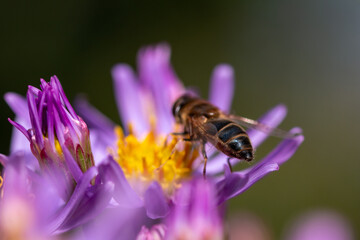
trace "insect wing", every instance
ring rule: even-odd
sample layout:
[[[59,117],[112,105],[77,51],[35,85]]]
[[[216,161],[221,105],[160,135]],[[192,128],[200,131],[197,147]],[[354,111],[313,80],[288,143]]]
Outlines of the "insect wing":
[[[271,127],[258,121],[243,117],[234,115],[228,115],[228,118],[247,128],[251,128],[255,130],[261,131],[269,135],[282,138],[293,138],[299,135],[299,133],[296,134],[288,132],[284,130],[276,128]]]
[[[204,122],[204,120],[202,116],[196,117],[198,116],[195,116],[190,118],[190,125],[193,129],[191,130],[197,135],[199,135],[196,137],[211,139],[213,139],[217,132],[215,127]]]

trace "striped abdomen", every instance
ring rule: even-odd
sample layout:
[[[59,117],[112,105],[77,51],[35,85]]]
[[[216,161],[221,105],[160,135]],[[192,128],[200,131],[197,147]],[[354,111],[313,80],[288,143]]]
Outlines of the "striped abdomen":
[[[240,125],[235,122],[229,120],[223,119],[211,119],[204,124],[207,133],[213,137],[208,137],[207,140],[214,145],[217,149],[221,151],[228,156],[231,157],[249,161],[253,160],[253,149],[249,137],[245,131]]]

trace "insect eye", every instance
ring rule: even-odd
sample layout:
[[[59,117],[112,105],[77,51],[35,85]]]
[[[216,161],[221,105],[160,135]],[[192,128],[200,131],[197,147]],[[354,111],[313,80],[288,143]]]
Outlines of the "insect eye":
[[[178,100],[173,104],[172,111],[173,116],[176,116],[176,114],[178,106]]]
[[[186,94],[187,95],[184,95],[177,99],[177,100],[174,104],[172,110],[172,115],[176,117],[184,106],[188,103],[193,100],[193,96],[192,98],[191,96]]]

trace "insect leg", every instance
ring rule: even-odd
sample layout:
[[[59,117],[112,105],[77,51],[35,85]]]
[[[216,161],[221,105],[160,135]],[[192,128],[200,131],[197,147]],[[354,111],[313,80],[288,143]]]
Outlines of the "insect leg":
[[[181,133],[171,133],[172,135],[176,136],[180,136],[183,138],[180,140],[187,141],[192,141],[191,137],[190,137],[189,133],[185,132]]]
[[[229,157],[228,156],[227,161],[228,165],[231,172],[233,172],[233,171],[230,161],[231,158]]]
[[[185,132],[175,132],[171,133],[172,135],[179,136],[184,136],[189,135],[189,133],[184,131]]]
[[[177,136],[181,136],[184,141],[190,141],[194,140],[192,125],[193,125],[192,120],[191,118],[190,123],[185,124],[188,126],[188,129],[185,128],[183,132],[177,132],[171,133],[172,135]]]
[[[203,175],[205,179],[206,175],[206,172],[207,158],[208,160],[205,148],[205,142],[203,141],[201,141],[201,149],[204,160]]]

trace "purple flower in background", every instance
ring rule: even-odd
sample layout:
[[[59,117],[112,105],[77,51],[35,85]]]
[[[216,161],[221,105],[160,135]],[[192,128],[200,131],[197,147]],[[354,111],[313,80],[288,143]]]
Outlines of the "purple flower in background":
[[[317,210],[303,214],[294,220],[285,230],[285,234],[279,239],[286,240],[354,240],[354,233],[352,228],[348,221],[341,215],[331,210]],[[229,239],[234,240],[238,239],[255,240],[268,240],[273,239],[271,232],[267,225],[257,216],[252,213],[246,212],[244,213],[238,213],[232,217],[228,228],[229,232]]]
[[[95,156],[101,156],[108,153],[110,148],[117,164],[112,164],[114,173],[121,175],[115,185],[121,187],[128,181],[136,193],[143,201],[142,205],[146,208],[148,217],[157,218],[166,216],[173,201],[174,194],[185,179],[202,174],[201,158],[196,150],[190,143],[180,146],[176,145],[177,139],[172,138],[170,132],[178,132],[171,111],[172,104],[180,96],[187,91],[177,77],[170,63],[170,48],[165,44],[161,44],[154,47],[147,47],[140,50],[138,57],[138,74],[135,74],[131,67],[125,64],[117,64],[112,71],[116,100],[125,130],[125,134],[118,126],[115,134],[113,130],[116,125],[85,101],[80,99],[77,103],[78,110],[90,126],[92,147]],[[279,165],[287,161],[295,152],[303,140],[303,135],[288,139],[284,139],[271,153],[248,169],[238,172],[231,173],[226,164],[226,157],[223,153],[213,156],[214,151],[208,150],[209,157],[207,171],[207,177],[216,176],[218,194],[220,203],[243,192],[268,173],[279,169]],[[234,89],[234,76],[232,68],[228,65],[223,64],[216,67],[212,75],[209,100],[225,112],[229,112]],[[286,116],[286,107],[282,105],[277,105],[258,120],[271,127],[277,127]],[[269,136],[265,133],[255,130],[249,130],[248,134],[255,149]],[[299,128],[291,129],[291,133],[301,133]],[[225,174],[219,176],[224,170]],[[135,192],[131,192],[132,197]]]
[[[269,240],[274,239],[270,236],[272,235],[270,230],[263,220],[259,217],[253,213],[249,212],[237,212],[231,216],[227,223],[227,228],[228,239],[233,240],[241,239],[252,240]]]
[[[287,231],[284,240],[351,240],[355,239],[351,227],[347,221],[343,217],[336,213],[331,211],[316,211],[305,214],[297,219],[291,227]]]

